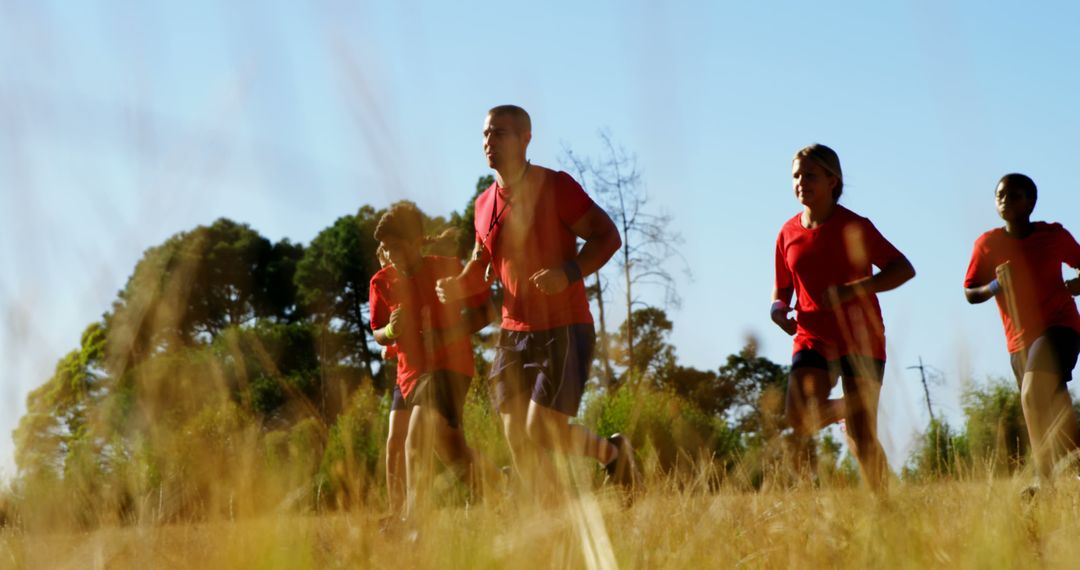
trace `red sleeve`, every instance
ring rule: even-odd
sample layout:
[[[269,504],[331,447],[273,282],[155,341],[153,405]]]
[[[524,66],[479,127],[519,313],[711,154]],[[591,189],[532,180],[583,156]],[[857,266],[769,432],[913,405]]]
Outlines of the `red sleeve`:
[[[872,264],[880,269],[886,266],[890,263],[903,256],[899,250],[885,238],[871,221],[866,219],[863,234],[863,241],[868,253],[868,259]]]
[[[373,276],[370,282],[369,291],[369,299],[370,325],[373,331],[385,327],[389,320],[391,311],[388,298],[387,283],[384,275],[380,272]]]
[[[458,258],[450,257],[440,257],[437,270],[436,279],[444,277],[455,277],[461,274],[464,269],[464,267]],[[482,306],[486,303],[490,295],[490,289],[485,286],[481,292],[463,299],[463,305],[469,308],[474,308]]]
[[[964,287],[969,288],[981,286],[988,283],[993,279],[994,271],[989,258],[989,251],[985,243],[985,238],[980,237],[975,243],[965,278]]]
[[[560,221],[568,227],[572,226],[584,216],[595,204],[592,199],[588,196],[578,182],[573,179],[569,174],[559,171],[556,175],[556,192],[555,203]]]
[[[1064,263],[1075,269],[1080,269],[1080,245],[1067,229],[1059,224],[1060,232],[1060,244],[1059,246]]]
[[[783,232],[782,230],[776,241],[775,256],[775,279],[774,283],[776,290],[781,291],[787,289],[793,289],[794,285],[792,274],[786,260],[783,243]],[[790,299],[779,299],[786,302],[790,302]]]
[[[476,243],[483,244],[490,241],[491,235],[495,229],[491,227],[491,220],[493,216],[492,208],[495,204],[491,202],[497,198],[497,190],[494,183],[490,187],[479,195],[474,202],[474,231]],[[484,246],[484,251],[490,255],[489,247],[489,243]]]

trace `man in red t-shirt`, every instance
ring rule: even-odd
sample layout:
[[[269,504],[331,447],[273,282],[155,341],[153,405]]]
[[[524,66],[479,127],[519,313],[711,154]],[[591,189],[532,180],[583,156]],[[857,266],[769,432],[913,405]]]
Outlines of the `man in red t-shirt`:
[[[456,469],[466,482],[475,484],[476,453],[467,447],[463,431],[463,408],[474,371],[470,334],[484,325],[483,319],[468,319],[462,314],[467,308],[482,313],[487,301],[486,290],[461,301],[441,303],[435,295],[435,283],[440,278],[457,275],[463,267],[457,258],[420,255],[420,247],[423,242],[421,213],[412,203],[403,202],[393,206],[380,220],[374,234],[391,263],[372,276],[369,294],[370,320],[376,342],[385,346],[395,346],[397,354],[397,383],[403,402],[402,409],[412,408],[405,443],[406,492],[404,509],[406,518],[415,511],[418,490],[423,487],[421,481],[432,472],[429,466],[432,450],[447,465]]]
[[[1037,200],[1037,188],[1029,176],[1013,173],[1001,178],[995,192],[997,209],[1006,226],[983,233],[975,243],[964,284],[966,299],[975,305],[995,297],[1003,321],[1012,368],[1021,392],[1021,401],[1039,477],[1048,481],[1056,461],[1078,446],[1077,420],[1067,388],[1080,349],[1080,314],[1072,297],[1080,293],[1080,278],[1065,282],[1062,276],[1062,263],[1080,269],[1080,245],[1060,224],[1029,221]]]
[[[488,287],[491,273],[504,285],[502,328],[491,375],[495,382],[495,399],[519,474],[533,476],[540,481],[551,480],[550,474],[534,473],[544,465],[539,449],[594,457],[619,481],[634,485],[637,471],[630,443],[618,433],[606,441],[582,426],[569,423],[571,418],[577,414],[592,358],[596,336],[582,278],[600,269],[620,247],[622,241],[612,221],[568,174],[529,164],[525,153],[531,138],[531,120],[523,108],[509,105],[491,108],[484,124],[484,150],[497,180],[475,200],[475,226],[477,238],[473,259],[458,278],[439,281],[440,297],[451,300]],[[580,251],[577,247],[577,238],[585,240]]]

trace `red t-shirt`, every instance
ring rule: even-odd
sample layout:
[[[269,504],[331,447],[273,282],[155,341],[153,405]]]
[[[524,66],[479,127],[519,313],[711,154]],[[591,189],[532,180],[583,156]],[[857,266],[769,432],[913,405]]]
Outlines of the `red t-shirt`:
[[[1080,246],[1070,233],[1057,223],[1035,222],[1033,232],[1022,240],[1010,235],[1002,228],[993,229],[981,235],[976,241],[964,283],[965,288],[982,286],[994,279],[996,267],[1006,261],[1010,262],[1013,286],[1020,323],[1014,322],[1007,311],[1005,294],[998,294],[996,299],[1005,330],[1009,352],[1013,353],[1025,349],[1050,326],[1068,326],[1080,332],[1080,314],[1064,283],[1061,264],[1065,263],[1074,268],[1080,268]]]
[[[837,310],[826,309],[822,304],[825,290],[830,286],[843,284],[872,275],[872,266],[882,268],[903,255],[877,229],[869,220],[854,213],[842,206],[837,206],[831,217],[818,227],[809,230],[802,225],[800,213],[782,225],[776,244],[775,261],[775,286],[780,290],[793,288],[796,296],[797,326],[793,352],[811,348],[831,360],[847,355],[862,355],[884,360],[886,355],[884,329],[880,308],[876,295],[870,295],[847,302]]]
[[[475,228],[478,242],[482,243],[504,288],[502,328],[517,331],[544,330],[574,324],[589,324],[593,322],[586,295],[583,280],[574,281],[562,292],[552,295],[543,294],[528,279],[540,269],[560,268],[567,261],[577,257],[577,236],[569,229],[593,207],[594,203],[575,180],[568,173],[548,171],[544,184],[531,199],[516,196],[510,199],[506,190],[494,183],[475,200]]]
[[[408,312],[408,319],[397,333],[397,382],[404,398],[410,395],[420,374],[437,370],[446,370],[472,376],[474,372],[471,339],[467,336],[434,352],[429,352],[424,346],[423,331],[444,329],[464,323],[461,313],[464,306],[477,307],[486,302],[487,292],[469,298],[462,302],[440,303],[435,292],[435,281],[441,278],[459,275],[462,269],[461,262],[454,257],[424,256],[420,270],[407,278],[392,266],[384,267],[372,277],[369,290],[370,322],[373,330],[385,327],[389,321],[392,311],[401,306]]]

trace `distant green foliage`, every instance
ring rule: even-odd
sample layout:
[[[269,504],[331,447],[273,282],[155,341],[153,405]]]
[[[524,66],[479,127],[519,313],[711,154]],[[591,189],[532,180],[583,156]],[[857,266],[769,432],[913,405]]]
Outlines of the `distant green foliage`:
[[[664,471],[675,469],[680,465],[690,467],[701,458],[715,459],[725,464],[731,464],[738,460],[744,448],[741,438],[722,418],[704,413],[692,404],[669,392],[658,391],[643,384],[626,386],[613,392],[591,399],[584,413],[584,422],[594,427],[600,435],[609,436],[617,432],[625,434]]]
[[[343,507],[363,502],[376,485],[380,468],[381,455],[386,440],[389,409],[370,387],[363,387],[354,394],[349,406],[336,420],[330,429],[325,452],[322,458],[315,484],[317,498],[321,504]]]
[[[905,477],[911,479],[935,479],[956,476],[965,468],[970,466],[971,455],[967,437],[964,433],[956,434],[948,423],[936,418],[930,422],[927,430],[921,437],[918,445],[904,470]]]
[[[984,387],[971,386],[964,394],[962,400],[964,412],[967,417],[966,428],[966,437],[972,458],[976,461],[991,466],[995,473],[1012,473],[1021,466],[1029,451],[1029,440],[1023,416],[1019,392],[1014,383],[1003,379],[996,379]]]
[[[1008,475],[1016,472],[1025,465],[1030,448],[1018,390],[1013,382],[997,377],[984,385],[971,384],[962,395],[963,410],[966,417],[963,431],[958,431],[942,420],[933,420],[922,436],[904,471],[906,477],[914,479],[930,479],[974,473],[981,476],[988,471],[997,475]]]

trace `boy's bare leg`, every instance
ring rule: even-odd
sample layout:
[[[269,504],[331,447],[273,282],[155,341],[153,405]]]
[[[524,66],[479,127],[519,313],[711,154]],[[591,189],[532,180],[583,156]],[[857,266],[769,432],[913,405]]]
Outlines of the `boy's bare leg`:
[[[394,410],[390,412],[388,434],[386,446],[386,467],[385,465],[389,508],[391,513],[396,515],[402,512],[405,504],[406,484],[406,439],[412,410],[406,409],[404,410]]]
[[[1077,447],[1077,421],[1068,392],[1061,388],[1059,375],[1045,372],[1029,371],[1024,374],[1021,390],[1021,402],[1029,434],[1036,471],[1042,480],[1050,481],[1053,474],[1055,462]]]

